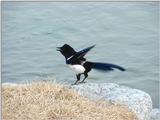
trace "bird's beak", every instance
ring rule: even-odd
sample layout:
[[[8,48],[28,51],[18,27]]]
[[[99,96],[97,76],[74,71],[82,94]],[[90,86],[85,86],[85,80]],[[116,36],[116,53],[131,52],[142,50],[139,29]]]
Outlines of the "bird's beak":
[[[61,51],[61,47],[57,47],[56,51],[57,49],[57,51]]]

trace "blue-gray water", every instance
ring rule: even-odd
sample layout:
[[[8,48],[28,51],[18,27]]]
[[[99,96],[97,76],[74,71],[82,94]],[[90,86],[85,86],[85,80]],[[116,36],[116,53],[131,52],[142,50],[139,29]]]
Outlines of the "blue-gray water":
[[[80,50],[91,45],[96,44],[96,47],[89,52],[86,56],[87,59],[91,61],[114,63],[122,66],[128,70],[125,72],[116,71],[107,73],[95,71],[91,71],[87,80],[87,82],[103,82],[101,83],[111,82],[129,86],[131,87],[140,89],[145,91],[151,95],[153,101],[154,107],[159,107],[158,100],[159,102],[159,95],[158,62],[158,2],[99,2],[58,2],[60,3],[52,2],[3,2],[2,5],[2,82],[24,83],[29,81],[45,79],[56,79],[62,82],[73,83],[75,80],[75,76],[71,70],[65,65],[64,57],[60,53],[56,51],[56,46],[61,46],[65,43],[67,43],[74,47],[76,50]]]

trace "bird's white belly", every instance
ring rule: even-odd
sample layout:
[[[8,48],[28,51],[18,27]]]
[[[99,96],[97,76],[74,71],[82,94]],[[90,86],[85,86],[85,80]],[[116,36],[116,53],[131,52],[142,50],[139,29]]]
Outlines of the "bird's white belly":
[[[79,74],[84,73],[85,69],[82,65],[67,65],[77,74]]]

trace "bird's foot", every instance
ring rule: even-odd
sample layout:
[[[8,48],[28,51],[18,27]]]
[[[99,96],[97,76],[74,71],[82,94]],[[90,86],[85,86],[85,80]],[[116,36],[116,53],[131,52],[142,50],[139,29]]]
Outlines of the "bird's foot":
[[[87,83],[84,81],[80,81],[82,82],[78,82],[81,83]]]
[[[70,85],[74,86],[72,85],[79,85],[76,83],[74,83]]]

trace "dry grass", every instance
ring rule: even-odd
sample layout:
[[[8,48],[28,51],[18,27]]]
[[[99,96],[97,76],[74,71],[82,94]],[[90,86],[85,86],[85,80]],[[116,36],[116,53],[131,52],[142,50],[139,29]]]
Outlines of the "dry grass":
[[[56,84],[51,82],[42,82],[38,83],[34,83],[30,85],[19,86],[3,85],[2,88],[2,114],[3,120],[137,120],[135,114],[131,112],[126,108],[122,106],[109,103],[102,101],[96,101],[98,102],[88,100],[88,99],[78,95],[77,93],[61,85]]]

